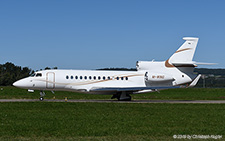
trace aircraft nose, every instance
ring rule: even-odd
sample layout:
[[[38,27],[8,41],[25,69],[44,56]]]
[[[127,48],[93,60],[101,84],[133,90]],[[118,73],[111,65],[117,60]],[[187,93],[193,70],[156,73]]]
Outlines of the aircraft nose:
[[[23,88],[27,86],[25,79],[20,79],[22,80],[19,80],[13,83],[13,86]]]
[[[17,87],[21,87],[22,85],[21,86],[21,81],[19,80],[15,82],[14,81],[13,86]]]

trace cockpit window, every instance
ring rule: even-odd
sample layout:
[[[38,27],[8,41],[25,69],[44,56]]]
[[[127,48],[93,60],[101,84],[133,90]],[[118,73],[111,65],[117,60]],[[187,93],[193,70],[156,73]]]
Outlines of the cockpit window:
[[[33,77],[37,74],[34,73],[30,75],[32,76],[30,77]]]
[[[37,72],[36,77],[42,77],[42,73],[38,73]]]

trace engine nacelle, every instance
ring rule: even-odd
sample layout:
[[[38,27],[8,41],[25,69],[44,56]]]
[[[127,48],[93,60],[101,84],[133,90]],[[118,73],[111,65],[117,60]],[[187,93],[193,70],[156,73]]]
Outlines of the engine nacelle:
[[[176,80],[170,75],[162,73],[158,73],[146,72],[145,75],[145,81],[150,82],[163,82]]]
[[[136,65],[137,70],[149,70],[152,66],[154,63],[155,62],[145,61],[138,61],[137,60]]]
[[[154,61],[137,61],[136,66],[137,70],[139,71],[150,70],[154,70],[156,68],[163,68],[165,66],[165,62],[163,61],[157,62],[153,60]]]

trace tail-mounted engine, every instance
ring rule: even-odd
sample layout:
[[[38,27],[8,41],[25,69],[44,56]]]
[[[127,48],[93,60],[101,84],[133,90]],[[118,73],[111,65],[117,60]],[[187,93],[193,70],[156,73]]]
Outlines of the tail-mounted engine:
[[[172,76],[167,74],[161,73],[146,72],[145,75],[145,81],[148,82],[164,82],[171,81],[175,80]]]

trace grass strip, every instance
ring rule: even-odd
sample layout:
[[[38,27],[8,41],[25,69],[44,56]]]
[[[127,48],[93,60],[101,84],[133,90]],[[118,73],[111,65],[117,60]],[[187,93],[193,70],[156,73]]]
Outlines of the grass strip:
[[[146,104],[118,103],[65,103],[43,102],[32,102],[28,103],[18,102],[12,103],[0,103],[0,139],[3,140],[31,140],[35,139],[40,140],[59,140],[63,139],[72,140],[84,140],[88,139],[103,140],[151,140],[155,139],[162,140],[172,140],[174,135],[225,135],[225,104]]]

